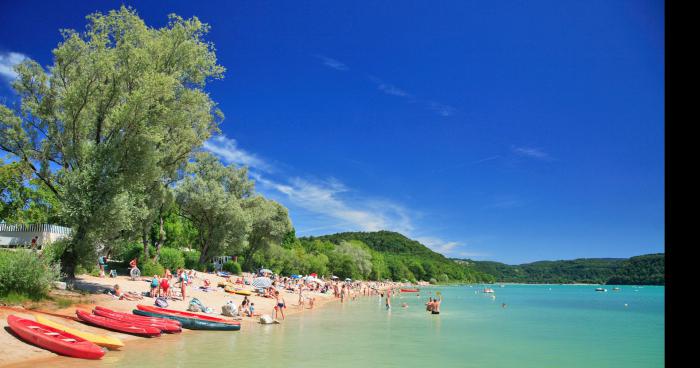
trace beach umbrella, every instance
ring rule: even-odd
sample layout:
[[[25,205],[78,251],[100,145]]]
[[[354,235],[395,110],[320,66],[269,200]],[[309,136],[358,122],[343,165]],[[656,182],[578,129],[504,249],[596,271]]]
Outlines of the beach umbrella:
[[[331,279],[338,279],[338,277],[336,276],[331,276]]]
[[[293,279],[297,279],[301,278],[301,275],[294,274],[294,275],[289,276]]]
[[[345,281],[353,281],[349,278],[346,278]]]
[[[271,270],[267,269],[261,269],[259,272],[259,274],[262,274],[267,273],[272,274],[273,272]]]
[[[266,277],[256,277],[251,283],[251,285],[256,288],[269,288],[272,284],[272,280]]]

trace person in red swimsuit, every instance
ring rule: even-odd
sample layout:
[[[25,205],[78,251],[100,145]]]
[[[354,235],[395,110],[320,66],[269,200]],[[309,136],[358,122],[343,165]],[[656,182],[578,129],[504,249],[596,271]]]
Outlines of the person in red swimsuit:
[[[162,291],[158,294],[162,297],[166,297],[166,298],[170,296],[170,292],[169,287],[170,287],[168,279],[164,277],[160,281],[160,291]]]

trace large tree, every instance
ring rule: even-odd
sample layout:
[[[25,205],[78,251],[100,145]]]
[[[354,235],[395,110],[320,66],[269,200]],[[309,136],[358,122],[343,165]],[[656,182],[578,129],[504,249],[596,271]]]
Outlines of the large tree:
[[[250,229],[250,221],[242,207],[242,203],[253,194],[253,182],[248,179],[247,169],[224,165],[209,153],[198,153],[195,161],[189,164],[184,179],[176,184],[176,199],[182,215],[194,225],[197,230],[197,245],[201,253],[199,262],[203,264],[215,256],[242,249],[245,244],[247,234]]]
[[[251,222],[250,231],[248,235],[247,247],[245,248],[244,267],[249,270],[253,264],[253,254],[259,251],[264,250],[272,244],[279,245],[285,238],[285,236],[291,232],[293,228],[286,208],[277,202],[263,198],[262,196],[254,196],[243,202],[243,207]]]
[[[13,106],[0,105],[0,147],[25,165],[60,201],[62,221],[74,229],[72,240],[61,256],[62,270],[72,278],[77,262],[94,259],[95,247],[120,237],[145,234],[163,207],[165,187],[173,181],[177,172],[187,161],[192,151],[215,131],[220,114],[215,104],[203,90],[209,80],[222,77],[224,68],[217,64],[213,46],[203,39],[209,28],[195,17],[186,20],[172,14],[166,26],[159,29],[148,27],[133,10],[124,7],[106,14],[96,13],[89,16],[85,31],[62,30],[64,39],[53,52],[53,64],[46,70],[35,61],[27,60],[16,67],[18,78],[12,85],[22,101]]]

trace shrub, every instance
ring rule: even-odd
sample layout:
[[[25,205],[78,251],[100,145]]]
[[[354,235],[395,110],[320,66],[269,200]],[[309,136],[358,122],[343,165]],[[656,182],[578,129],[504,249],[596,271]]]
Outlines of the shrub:
[[[241,273],[241,267],[239,263],[230,260],[224,264],[222,265],[223,270],[237,275]]]
[[[181,268],[185,266],[185,259],[181,251],[177,249],[173,248],[161,248],[159,257],[158,261],[163,267],[174,271],[175,269]]]
[[[199,264],[199,260],[201,253],[198,251],[195,250],[191,251],[187,251],[183,252],[184,260],[184,267],[188,269],[195,269],[199,271],[205,270],[205,266]]]
[[[9,295],[11,293],[22,294],[27,296],[32,299],[37,300],[43,298],[51,288],[52,282],[58,280],[60,271],[58,263],[49,262],[48,258],[41,258],[36,252],[25,250],[0,250],[0,297]]]
[[[145,259],[142,257],[139,261],[138,267],[139,267],[142,276],[147,277],[151,277],[154,275],[162,276],[165,273],[164,268],[161,264],[149,259]]]

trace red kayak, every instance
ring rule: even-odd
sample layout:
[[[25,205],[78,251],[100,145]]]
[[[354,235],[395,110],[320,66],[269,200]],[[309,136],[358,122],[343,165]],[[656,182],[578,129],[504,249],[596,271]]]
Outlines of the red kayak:
[[[115,311],[104,307],[99,306],[95,306],[94,309],[103,312],[107,312],[115,317],[112,317],[105,315],[104,316],[109,318],[122,320],[123,321],[141,321],[155,323],[166,323],[175,325],[181,327],[180,321],[163,318],[153,317],[147,317],[130,314],[122,312]],[[94,314],[98,314],[96,313],[93,311]]]
[[[144,320],[140,320],[136,318],[129,318],[132,317],[138,317],[140,316],[122,314],[117,312],[110,312],[94,309],[92,314],[99,316],[118,321],[126,323],[130,323],[137,326],[146,327],[151,327],[156,328],[166,333],[178,333],[182,331],[181,326],[162,321],[167,321],[167,319],[153,318],[161,321],[154,321]]]
[[[161,329],[148,326],[137,325],[130,322],[123,322],[91,314],[85,311],[80,310],[76,310],[77,317],[81,320],[100,327],[116,331],[147,337],[161,336]]]
[[[10,328],[22,339],[30,343],[61,355],[85,359],[99,359],[104,355],[104,351],[97,345],[80,337],[68,333],[39,323],[31,320],[21,318],[14,315],[8,315],[7,320]]]
[[[138,304],[137,307],[140,310],[162,314],[172,315],[177,316],[189,318],[201,319],[201,320],[238,325],[241,323],[239,322],[210,316],[202,315],[195,313],[180,311],[173,310],[151,306],[143,305]]]
[[[401,292],[419,292],[419,289],[400,289]]]

